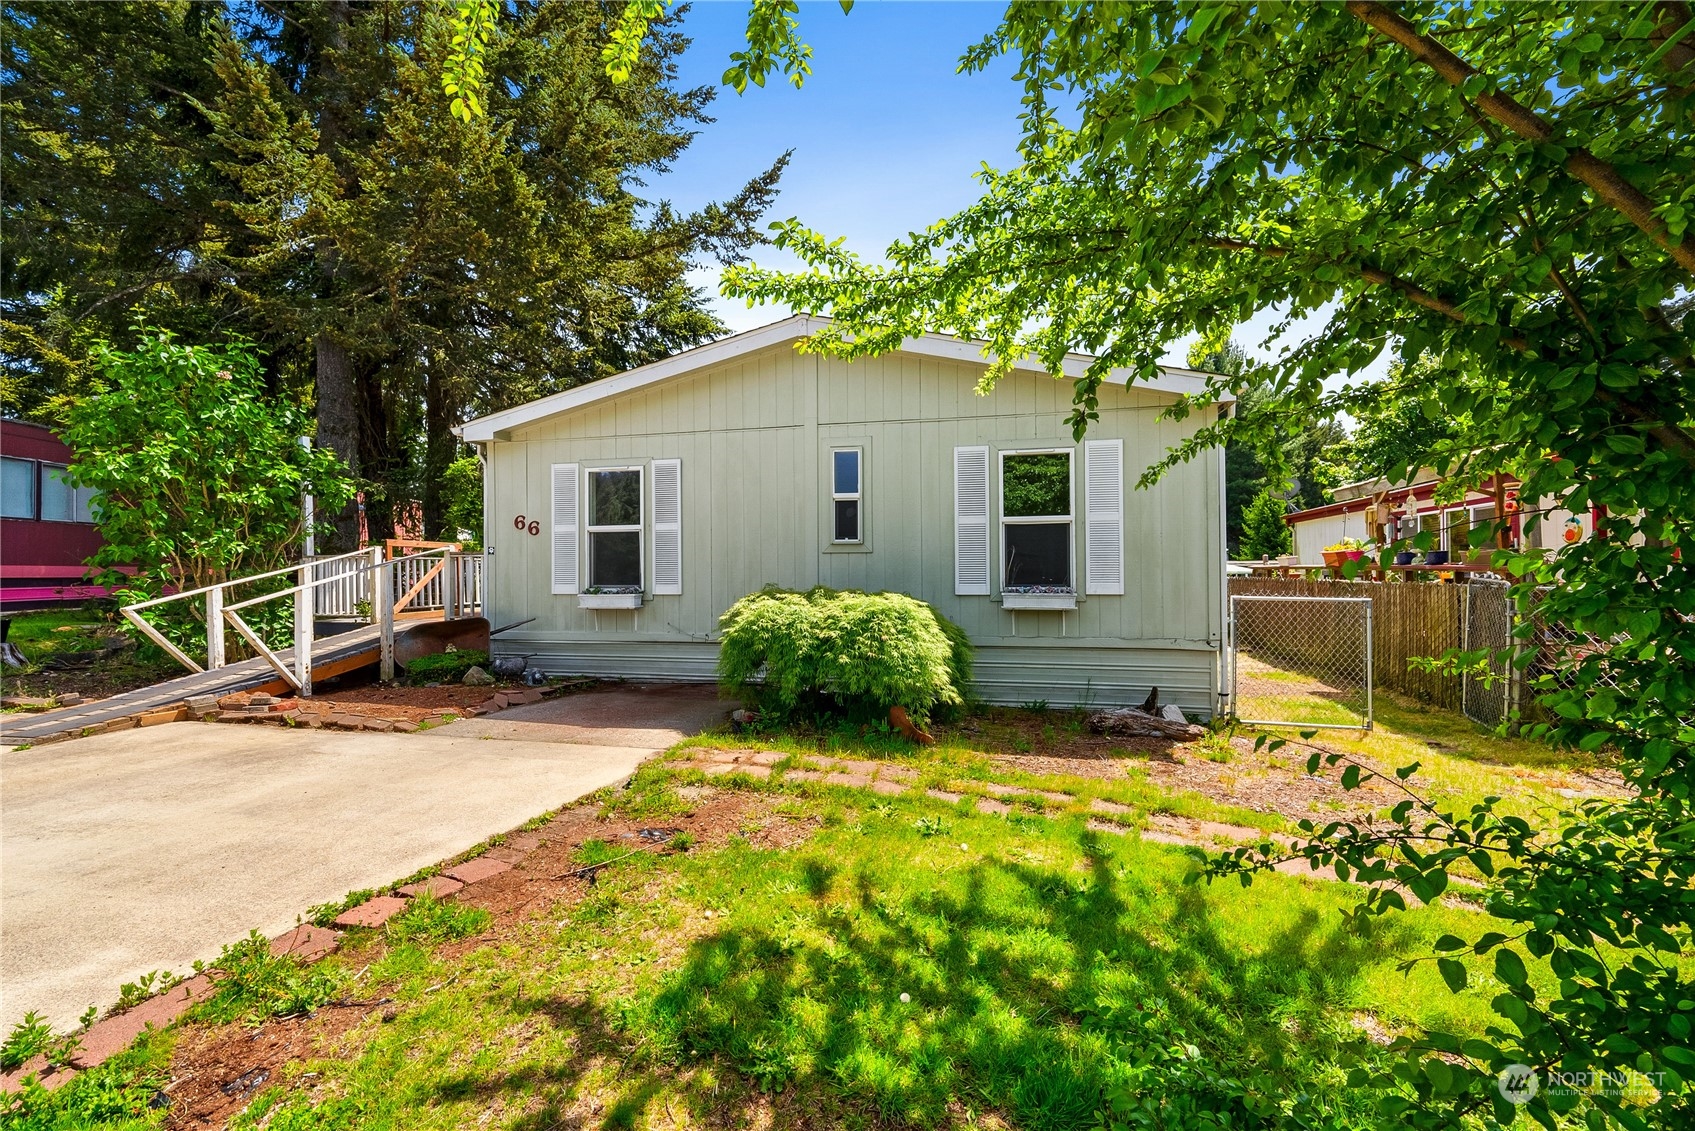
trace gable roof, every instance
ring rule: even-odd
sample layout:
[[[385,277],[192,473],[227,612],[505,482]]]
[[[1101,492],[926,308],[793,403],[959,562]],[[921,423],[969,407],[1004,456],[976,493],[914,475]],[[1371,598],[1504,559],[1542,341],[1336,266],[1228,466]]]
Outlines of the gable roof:
[[[516,407],[471,420],[452,430],[466,442],[490,441],[504,432],[626,393],[698,371],[776,345],[797,341],[830,325],[828,316],[794,315],[783,320],[707,343],[625,372],[596,380]],[[983,364],[980,342],[934,334],[904,340],[899,351],[924,356]],[[1203,393],[1209,375],[1195,370],[1162,366],[1155,380],[1140,382],[1137,387],[1170,394],[1195,395]],[[1062,376],[1074,379],[1082,376],[1094,358],[1074,352],[1065,358]],[[1015,363],[1016,369],[1046,373],[1045,366],[1031,357]],[[1125,384],[1131,375],[1127,369],[1114,369],[1109,377]]]

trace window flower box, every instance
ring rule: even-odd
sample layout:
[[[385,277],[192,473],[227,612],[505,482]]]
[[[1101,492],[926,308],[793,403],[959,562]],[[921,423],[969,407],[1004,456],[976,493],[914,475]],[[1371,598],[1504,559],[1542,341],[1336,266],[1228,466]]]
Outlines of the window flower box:
[[[1074,589],[1057,587],[1038,587],[1003,588],[1002,597],[1002,607],[1009,610],[1074,610],[1077,605],[1077,595]]]
[[[643,603],[643,593],[639,590],[630,591],[606,590],[597,591],[591,590],[579,594],[579,607],[584,609],[607,610],[630,610],[639,609]]]

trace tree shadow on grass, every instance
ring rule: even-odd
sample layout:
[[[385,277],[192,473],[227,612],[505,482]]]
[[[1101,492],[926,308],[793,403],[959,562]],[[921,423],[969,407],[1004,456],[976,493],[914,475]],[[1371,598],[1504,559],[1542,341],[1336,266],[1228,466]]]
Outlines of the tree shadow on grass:
[[[1025,1128],[1070,1128],[1091,1125],[1107,1091],[1124,1078],[1126,1051],[1192,1040],[1219,1063],[1301,1077],[1328,1051],[1318,1038],[1325,1016],[1347,1008],[1358,969],[1395,941],[1382,935],[1368,941],[1323,926],[1318,910],[1307,906],[1249,949],[1220,929],[1214,904],[1200,888],[1158,892],[1131,873],[1118,871],[1098,834],[1083,831],[1079,843],[1091,863],[1086,876],[1007,860],[979,860],[955,880],[902,896],[882,887],[873,864],[854,873],[835,901],[795,922],[729,930],[697,942],[638,1022],[670,1056],[719,1055],[768,1087],[793,1082],[827,1084],[891,1121],[933,1125],[955,1097],[1004,1111]]]
[[[614,1014],[588,998],[523,997],[509,1006],[572,1035],[573,1053],[558,1064],[517,1066],[505,1073],[473,1068],[435,1083],[435,1102],[517,1100],[531,1105],[511,1126],[526,1131],[587,1125],[634,1127],[657,1097],[681,1094],[697,1115],[733,1116],[764,1102],[756,1090],[783,1092],[795,1125],[832,1125],[845,1108],[884,1124],[930,1126],[954,1120],[949,1104],[999,1112],[1028,1131],[1092,1127],[1110,1091],[1133,1079],[1136,1059],[1163,1056],[1177,1042],[1195,1044],[1218,1071],[1265,1080],[1288,1093],[1309,1092],[1337,1049],[1335,1017],[1351,1008],[1359,971],[1405,940],[1397,924],[1366,940],[1339,930],[1323,899],[1292,900],[1273,881],[1244,893],[1174,885],[1170,858],[1152,846],[1132,846],[1078,825],[1075,833],[1084,868],[983,857],[925,883],[903,859],[877,858],[849,871],[818,857],[772,853],[759,861],[791,883],[770,914],[696,940],[654,991],[619,1003]],[[733,1067],[743,1078],[712,1097],[690,1092],[684,1075],[700,1063]],[[1245,937],[1239,914],[1266,928]],[[611,1068],[594,1078],[591,1097],[583,1087],[598,1064]]]

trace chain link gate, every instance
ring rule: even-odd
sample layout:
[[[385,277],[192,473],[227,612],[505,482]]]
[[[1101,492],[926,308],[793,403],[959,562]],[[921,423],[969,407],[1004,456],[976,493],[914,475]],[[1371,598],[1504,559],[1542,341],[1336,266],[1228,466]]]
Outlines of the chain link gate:
[[[1489,676],[1467,669],[1462,678],[1462,713],[1473,722],[1493,728],[1507,722],[1516,706],[1517,674],[1510,662],[1513,640],[1514,612],[1507,583],[1478,579],[1465,585],[1465,602],[1462,615],[1461,651],[1470,652],[1489,649],[1485,662]]]
[[[1372,724],[1372,600],[1365,597],[1239,596],[1230,597],[1231,643],[1231,707],[1238,721],[1263,725],[1371,730]]]

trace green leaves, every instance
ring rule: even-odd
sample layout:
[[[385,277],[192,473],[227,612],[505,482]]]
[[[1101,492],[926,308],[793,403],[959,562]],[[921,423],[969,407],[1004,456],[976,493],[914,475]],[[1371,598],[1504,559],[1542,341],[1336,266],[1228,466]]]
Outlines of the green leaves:
[[[443,92],[452,97],[450,108],[452,115],[467,124],[484,113],[481,95],[485,82],[484,62],[500,11],[500,0],[455,0],[449,40],[450,48],[442,63],[441,80]]]
[[[139,567],[134,583],[155,594],[168,584],[182,590],[275,567],[290,555],[304,534],[301,497],[309,487],[323,512],[335,513],[354,491],[343,467],[330,452],[300,446],[313,427],[301,405],[267,393],[253,346],[239,340],[212,346],[181,345],[169,332],[138,326],[139,347],[130,352],[103,345],[96,353],[107,391],[71,405],[63,438],[75,455],[69,472],[79,484],[99,491],[98,523],[105,543],[94,560],[99,565]]]

